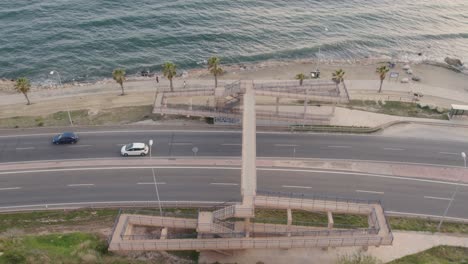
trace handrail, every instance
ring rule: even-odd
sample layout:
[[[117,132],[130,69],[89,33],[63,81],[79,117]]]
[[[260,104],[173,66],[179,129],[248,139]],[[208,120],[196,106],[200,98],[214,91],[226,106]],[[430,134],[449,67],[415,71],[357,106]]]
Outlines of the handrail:
[[[317,195],[317,194],[310,195],[306,195],[301,193],[285,192],[277,192],[262,190],[257,190],[257,195],[260,196],[274,197],[291,198],[297,198],[309,200],[322,200],[333,201],[348,202],[366,204],[381,204],[381,200],[369,200],[353,198],[347,198],[336,196]]]

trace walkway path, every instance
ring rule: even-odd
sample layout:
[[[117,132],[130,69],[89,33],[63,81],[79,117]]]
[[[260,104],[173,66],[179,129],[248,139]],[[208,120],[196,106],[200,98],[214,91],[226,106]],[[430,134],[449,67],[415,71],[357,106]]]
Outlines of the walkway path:
[[[226,256],[211,252],[201,252],[199,263],[212,263],[218,261],[222,261],[222,263],[237,263],[254,264],[260,261],[270,264],[288,263],[291,264],[307,263],[316,264],[327,264],[336,263],[338,256],[353,254],[359,250],[359,248],[336,248],[332,250],[325,251],[321,249],[314,249],[309,248],[305,249],[273,250],[262,249],[238,251],[234,252],[232,256]],[[459,236],[451,234],[435,234],[420,232],[409,232],[393,231],[394,239],[393,246],[370,247],[365,254],[373,255],[385,263],[408,255],[417,253],[440,245],[444,245],[468,247],[468,236]]]

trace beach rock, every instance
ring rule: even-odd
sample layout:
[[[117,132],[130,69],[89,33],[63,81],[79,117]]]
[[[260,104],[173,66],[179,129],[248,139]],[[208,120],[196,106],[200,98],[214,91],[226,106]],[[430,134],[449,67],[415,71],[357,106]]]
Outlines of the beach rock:
[[[405,64],[407,65],[404,65],[402,69],[405,70],[409,70],[411,68],[409,64]]]
[[[401,83],[409,83],[409,78],[403,78],[402,80],[401,78]]]
[[[460,59],[454,58],[446,57],[444,61],[449,65],[451,66],[458,67],[462,67],[463,65],[463,64]]]
[[[421,78],[418,76],[414,76],[413,75],[412,80],[417,82],[421,81]]]
[[[406,72],[407,74],[412,75],[413,73],[412,69],[408,69]]]

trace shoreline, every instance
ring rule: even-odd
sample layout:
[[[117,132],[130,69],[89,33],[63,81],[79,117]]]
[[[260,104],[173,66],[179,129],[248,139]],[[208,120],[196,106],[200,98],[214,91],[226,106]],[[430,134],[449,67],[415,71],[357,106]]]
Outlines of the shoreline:
[[[301,59],[269,60],[258,62],[239,63],[229,64],[220,64],[225,72],[220,78],[221,79],[227,75],[251,71],[255,72],[264,69],[282,67],[293,65],[317,65],[319,69],[322,67],[327,68],[334,67],[339,68],[352,66],[363,67],[381,64],[391,62],[398,64],[408,64],[413,66],[420,65],[426,65],[452,71],[453,72],[468,76],[468,69],[465,65],[462,70],[456,68],[444,62],[429,60],[410,61],[401,59],[395,60],[387,56],[381,56],[383,57],[354,59],[343,59],[339,60],[333,59],[316,59],[312,58],[306,59]],[[191,79],[204,79],[210,75],[205,64],[199,64],[200,67],[189,69],[179,69],[176,78]],[[110,77],[92,81],[77,81],[63,82],[63,88],[78,87],[83,87],[111,83],[115,81]],[[135,74],[127,75],[127,82],[142,81],[146,81],[158,74],[160,78],[164,78],[161,72],[150,72],[150,76],[141,76],[141,74]],[[58,84],[46,83],[38,83],[31,79],[32,90],[49,89],[57,88]],[[12,79],[0,78],[0,92],[4,91],[6,86],[12,87]],[[368,77],[373,77],[370,73]],[[288,79],[293,79],[293,76]],[[315,68],[309,68],[312,70]]]
[[[384,56],[379,58],[367,58],[347,60],[321,59],[276,60],[268,60],[260,62],[250,63],[220,64],[225,72],[218,78],[221,80],[255,79],[286,80],[293,80],[296,73],[302,72],[308,77],[307,69],[311,71],[319,68],[321,72],[321,80],[331,79],[331,71],[342,68],[347,72],[345,79],[364,80],[373,80],[378,78],[374,70],[377,65],[385,64],[391,61],[396,63],[397,67],[390,70],[402,70],[403,65],[409,64],[413,69],[424,68],[422,72],[430,70],[432,76],[434,73],[446,71],[453,76],[463,79],[468,82],[468,68],[465,66],[463,71],[459,71],[449,64],[435,61],[425,60],[418,61],[396,60]],[[192,80],[190,79],[203,80],[213,78],[205,66],[186,70],[180,69],[174,80]],[[103,78],[99,80],[79,82],[76,81],[63,83],[63,88],[75,88],[107,85],[116,82],[111,78]],[[138,74],[127,75],[127,82],[141,82],[154,80],[154,76],[158,75],[161,80],[165,79],[161,72],[151,72],[149,76],[142,76]],[[0,81],[0,93],[9,94],[16,93],[13,89],[14,85],[14,81],[3,78]],[[32,86],[31,88],[32,92],[36,91],[45,90],[58,89],[58,85],[49,83],[37,83],[31,81]],[[293,75],[291,71],[294,69],[298,69]],[[411,76],[400,76],[402,78]],[[290,72],[287,76],[285,72]],[[446,84],[450,86],[450,81]]]

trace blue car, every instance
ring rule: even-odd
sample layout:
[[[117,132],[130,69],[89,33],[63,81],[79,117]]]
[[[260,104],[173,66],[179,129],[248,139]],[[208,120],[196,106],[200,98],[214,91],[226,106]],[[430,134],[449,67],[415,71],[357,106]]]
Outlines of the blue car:
[[[55,144],[74,144],[78,142],[79,138],[75,133],[71,132],[64,132],[64,133],[57,135],[54,138],[53,136],[52,143]]]

